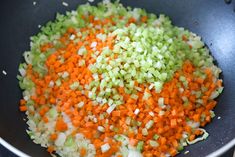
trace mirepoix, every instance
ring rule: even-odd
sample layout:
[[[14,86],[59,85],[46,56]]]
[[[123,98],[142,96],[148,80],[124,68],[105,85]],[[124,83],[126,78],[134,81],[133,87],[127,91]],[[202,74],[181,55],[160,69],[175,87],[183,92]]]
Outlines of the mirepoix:
[[[217,105],[214,99],[223,91],[222,80],[218,78],[221,70],[215,65],[208,49],[199,36],[183,28],[172,25],[170,19],[164,15],[156,15],[152,13],[147,13],[144,9],[125,7],[117,1],[113,3],[105,1],[95,6],[88,4],[81,5],[74,11],[66,12],[66,15],[57,14],[55,21],[46,24],[37,35],[31,37],[30,50],[24,53],[25,62],[20,64],[18,77],[20,87],[23,91],[23,97],[20,101],[20,110],[25,112],[28,118],[27,123],[29,127],[27,132],[32,140],[43,147],[46,147],[49,153],[59,155],[63,157],[90,157],[94,156],[101,157],[126,157],[132,153],[148,157],[155,156],[174,156],[186,146],[207,138],[208,134],[203,128],[214,116],[213,108]]]

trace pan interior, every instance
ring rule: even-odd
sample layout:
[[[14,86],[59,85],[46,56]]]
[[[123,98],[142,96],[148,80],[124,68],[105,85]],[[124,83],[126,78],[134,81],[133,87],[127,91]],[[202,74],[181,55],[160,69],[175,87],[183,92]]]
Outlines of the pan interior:
[[[129,6],[145,8],[149,12],[158,13],[164,13],[170,17],[174,25],[184,27],[200,35],[208,46],[218,65],[223,71],[222,76],[224,83],[225,90],[218,99],[218,104],[215,110],[216,117],[214,118],[212,123],[205,127],[211,136],[206,140],[197,144],[188,147],[184,150],[189,150],[191,156],[205,156],[214,151],[220,148],[230,141],[235,137],[235,127],[234,122],[235,116],[234,112],[235,108],[235,80],[234,76],[235,72],[235,64],[234,60],[235,56],[235,21],[233,9],[233,4],[228,5],[221,1],[216,2],[207,0],[195,0],[191,1],[183,0],[177,0],[173,3],[169,0],[147,0],[143,2],[142,0],[125,0],[121,1],[125,6]],[[56,0],[49,1],[42,0],[35,5],[31,2],[9,1],[2,1],[0,7],[1,11],[0,22],[1,27],[0,31],[1,37],[0,48],[1,46],[0,61],[0,68],[1,72],[0,79],[0,100],[1,104],[0,117],[0,136],[15,147],[32,156],[49,156],[46,150],[35,144],[31,141],[25,131],[27,127],[23,119],[25,116],[18,111],[18,104],[21,94],[16,77],[19,63],[22,62],[22,52],[29,49],[29,37],[39,32],[38,25],[43,25],[48,21],[54,19],[56,12],[65,13],[66,10],[75,9],[78,4],[88,2],[84,0],[68,0],[69,7],[62,6],[62,3]],[[2,75],[2,70],[6,71],[8,75]],[[185,156],[183,151],[179,156]]]

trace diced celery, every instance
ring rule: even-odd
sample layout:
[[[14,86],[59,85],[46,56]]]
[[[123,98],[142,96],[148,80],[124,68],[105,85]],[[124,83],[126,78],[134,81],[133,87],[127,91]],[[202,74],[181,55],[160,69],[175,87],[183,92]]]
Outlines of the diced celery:
[[[77,89],[79,86],[79,82],[74,82],[74,83],[70,85],[70,89],[73,90]]]
[[[214,110],[213,112],[211,109],[210,114],[211,118],[214,118],[215,116]]]
[[[136,147],[136,149],[140,152],[142,152],[144,143],[143,141],[139,141]]]
[[[158,142],[154,141],[155,140],[150,140],[149,142],[150,146],[154,147],[158,147],[159,146]]]
[[[71,136],[67,137],[67,138],[64,144],[67,148],[68,147],[74,146],[75,143],[73,142],[75,142],[72,136]]]
[[[145,126],[146,129],[149,129],[153,126],[154,122],[155,121],[151,120],[147,122]]]
[[[50,109],[48,113],[49,113],[49,117],[51,118],[55,118],[58,114],[56,109],[55,108],[51,108],[53,109]]]
[[[148,134],[148,130],[145,128],[143,128],[142,131],[142,135],[147,136]]]
[[[158,133],[157,135],[156,133],[153,137],[154,140],[157,140],[159,137]]]

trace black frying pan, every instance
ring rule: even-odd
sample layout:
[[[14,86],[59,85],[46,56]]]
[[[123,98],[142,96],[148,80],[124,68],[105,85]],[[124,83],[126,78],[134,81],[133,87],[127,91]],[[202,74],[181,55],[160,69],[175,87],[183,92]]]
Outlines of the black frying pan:
[[[159,13],[163,13],[167,15],[172,19],[174,24],[178,26],[182,26],[200,35],[208,46],[218,65],[223,71],[222,76],[225,88],[224,91],[218,99],[218,104],[215,110],[216,115],[211,124],[207,125],[206,129],[210,134],[209,138],[202,142],[186,147],[184,151],[189,150],[188,156],[193,157],[202,157],[214,152],[213,156],[223,153],[225,151],[235,143],[235,22],[234,3],[227,4],[222,0],[123,0],[122,3],[129,6],[145,8],[148,12]],[[22,60],[22,52],[29,49],[29,37],[39,32],[38,24],[43,25],[48,21],[54,19],[56,12],[64,13],[67,10],[75,9],[78,4],[87,2],[84,0],[67,0],[68,7],[63,6],[61,0],[38,0],[34,7],[33,0],[14,0],[8,1],[1,1],[0,8],[0,100],[1,104],[0,109],[0,142],[5,145],[4,140],[16,148],[29,155],[37,157],[45,157],[49,155],[46,150],[35,144],[30,140],[25,131],[27,127],[23,119],[24,116],[18,111],[18,103],[21,96],[21,92],[18,86],[18,82],[16,78],[18,65]],[[2,70],[7,72],[6,76],[2,74]],[[183,151],[179,156],[185,156]]]

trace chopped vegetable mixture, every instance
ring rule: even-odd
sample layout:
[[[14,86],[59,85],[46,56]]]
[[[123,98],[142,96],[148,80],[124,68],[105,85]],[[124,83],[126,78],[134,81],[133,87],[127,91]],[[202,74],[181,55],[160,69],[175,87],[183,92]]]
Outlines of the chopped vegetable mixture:
[[[41,28],[41,32],[31,38],[31,50],[24,53],[25,63],[20,64],[18,77],[20,87],[23,91],[23,97],[20,101],[20,110],[27,114],[29,128],[27,132],[34,142],[46,148],[50,154],[58,154],[63,157],[83,157],[88,156],[107,157],[114,156],[118,157],[143,156],[149,157],[154,156],[174,156],[186,146],[208,138],[208,133],[202,128],[215,116],[213,110],[217,103],[214,99],[223,91],[222,80],[218,78],[221,70],[213,64],[213,59],[199,36],[182,28],[173,26],[167,16],[148,13],[143,9],[137,8],[123,7],[119,2],[111,3],[106,1],[94,6],[88,4],[80,5],[76,11],[67,12],[66,15],[57,14],[55,22],[49,22]]]

